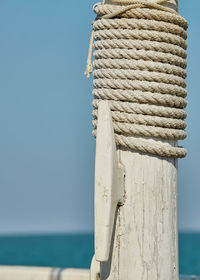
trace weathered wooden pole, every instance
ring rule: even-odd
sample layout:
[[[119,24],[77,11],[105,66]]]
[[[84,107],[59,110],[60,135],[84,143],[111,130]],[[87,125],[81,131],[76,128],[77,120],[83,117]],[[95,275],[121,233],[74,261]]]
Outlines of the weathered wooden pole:
[[[115,216],[115,224],[112,233],[112,239],[109,251],[110,255],[108,261],[100,261],[101,257],[95,257],[100,263],[100,279],[119,280],[179,280],[178,257],[178,241],[177,218],[177,159],[170,159],[144,154],[125,148],[119,148],[117,151],[119,162],[123,165],[125,170],[124,195],[124,205],[119,207]],[[98,249],[102,241],[102,247],[105,246],[105,232],[100,230],[98,222],[94,221],[99,232],[95,231],[96,251],[102,251]],[[178,11],[178,0],[172,0],[166,4]],[[157,2],[154,0],[146,0],[150,2]],[[169,144],[177,145],[177,142],[171,143]],[[109,0],[104,2],[112,4]],[[104,194],[107,198],[106,191]],[[113,196],[111,191],[110,197]],[[97,155],[96,161],[99,159]],[[101,215],[104,213],[105,207]],[[98,120],[101,120],[99,115]]]

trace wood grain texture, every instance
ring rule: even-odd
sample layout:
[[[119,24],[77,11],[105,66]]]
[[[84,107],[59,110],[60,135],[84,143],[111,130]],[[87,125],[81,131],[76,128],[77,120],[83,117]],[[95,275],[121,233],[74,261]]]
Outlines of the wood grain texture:
[[[126,200],[124,205],[118,209],[116,224],[116,230],[113,237],[113,246],[111,249],[110,259],[108,263],[101,264],[101,279],[105,279],[120,280],[124,279],[129,280],[133,279],[144,280],[150,279],[157,280],[178,280],[178,256],[177,233],[177,161],[172,159],[163,159],[125,150],[120,150],[120,160],[126,167],[126,178],[125,182]]]

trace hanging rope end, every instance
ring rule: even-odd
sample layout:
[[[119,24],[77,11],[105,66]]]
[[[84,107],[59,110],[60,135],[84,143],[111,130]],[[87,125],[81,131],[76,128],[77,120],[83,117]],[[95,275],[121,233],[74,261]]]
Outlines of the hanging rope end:
[[[91,74],[93,71],[93,67],[91,62],[89,63],[87,63],[85,72],[84,73],[87,77],[89,79]]]
[[[89,78],[91,73],[93,72],[92,59],[93,44],[94,40],[94,31],[92,30],[90,41],[88,53],[87,63],[86,67],[85,74],[87,77],[88,78]]]

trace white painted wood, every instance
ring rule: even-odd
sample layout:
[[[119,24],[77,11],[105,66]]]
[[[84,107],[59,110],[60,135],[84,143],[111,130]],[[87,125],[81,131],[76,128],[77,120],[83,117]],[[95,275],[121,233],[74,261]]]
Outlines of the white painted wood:
[[[89,280],[100,280],[100,262],[97,261],[95,257],[95,254],[94,256],[91,263],[90,272],[90,276]]]
[[[98,123],[96,141],[96,149],[95,172],[95,256],[97,261],[101,261],[103,262],[108,261],[109,257],[113,228],[115,216],[117,205],[123,203],[124,189],[124,179],[123,168],[118,163],[116,147],[113,127],[111,114],[108,101],[100,101],[98,109]]]
[[[140,154],[139,153],[122,150],[120,153],[122,163],[126,164],[126,181],[125,185],[127,198],[124,206],[118,210],[117,226],[112,254],[111,269],[110,277],[107,277],[107,269],[106,265],[102,264],[101,271],[105,269],[106,273],[101,279],[125,279],[130,280],[134,279],[143,280],[151,279],[156,280],[178,280],[178,262],[177,239],[177,169],[175,160],[167,160]]]
[[[89,280],[89,270],[85,269],[67,269],[61,270],[48,267],[34,267],[14,266],[0,266],[0,280],[59,280]]]
[[[140,280],[164,280],[168,279],[173,280],[178,280],[178,274],[177,215],[177,161],[173,159],[169,160],[147,155],[144,155],[137,152],[121,149],[120,151],[120,160],[125,167],[126,171],[125,189],[126,195],[126,199],[125,203],[118,211],[116,225],[116,229],[113,240],[113,248],[111,253],[110,260],[106,263],[101,263],[101,268],[100,273],[101,279],[124,280],[122,279],[131,280],[135,279]]]
[[[59,279],[60,280],[89,280],[89,270],[85,269],[66,269],[62,271],[60,278],[55,279],[55,280]]]
[[[35,267],[31,267],[13,266],[0,266],[0,279],[3,280],[50,280],[51,278],[52,268]]]

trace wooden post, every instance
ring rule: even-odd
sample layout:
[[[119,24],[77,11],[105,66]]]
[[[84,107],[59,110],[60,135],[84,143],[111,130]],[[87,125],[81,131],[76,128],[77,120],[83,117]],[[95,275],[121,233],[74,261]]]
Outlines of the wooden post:
[[[177,219],[177,159],[170,159],[160,158],[156,156],[146,155],[123,148],[119,148],[118,153],[119,160],[125,169],[125,201],[124,205],[118,208],[116,216],[116,225],[113,234],[109,260],[100,263],[100,280],[106,280],[175,280],[179,280],[178,261],[178,242]],[[178,8],[178,0],[171,0],[170,6],[177,10]],[[155,0],[146,0],[150,2],[155,2]],[[109,0],[104,1],[109,4]]]

